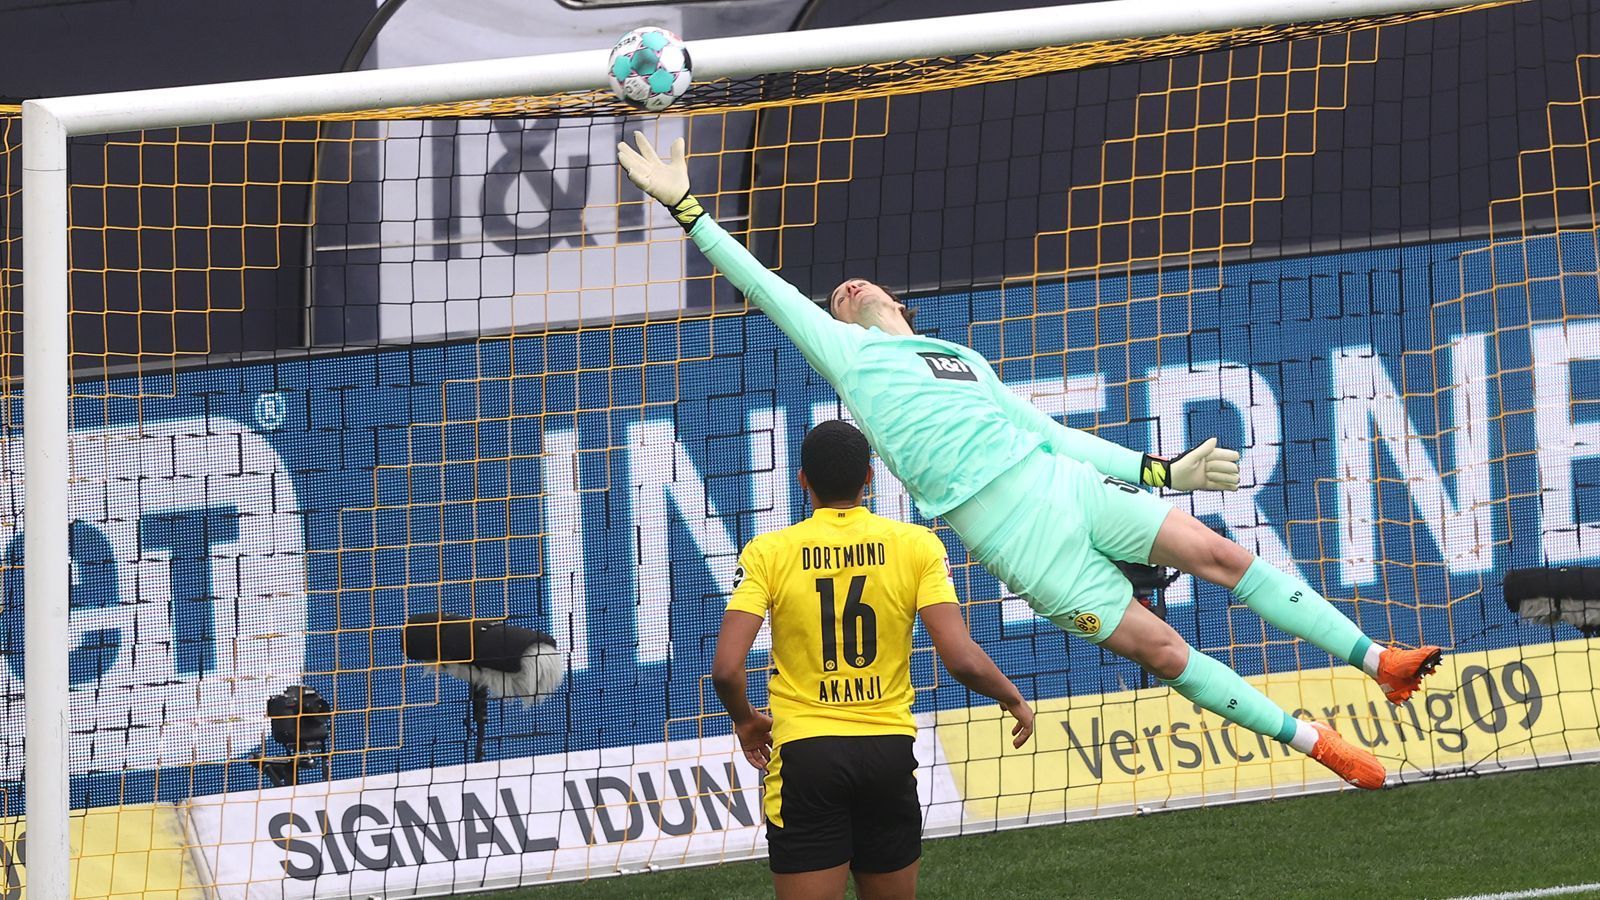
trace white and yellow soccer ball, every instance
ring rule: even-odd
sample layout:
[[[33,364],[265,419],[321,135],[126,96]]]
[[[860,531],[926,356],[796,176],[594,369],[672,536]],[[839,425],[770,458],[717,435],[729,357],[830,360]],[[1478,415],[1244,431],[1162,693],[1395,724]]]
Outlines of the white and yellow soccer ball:
[[[608,76],[611,88],[617,97],[634,106],[654,112],[663,111],[687,91],[691,82],[691,58],[687,47],[675,33],[658,27],[642,27],[629,32],[616,43],[610,54]]]

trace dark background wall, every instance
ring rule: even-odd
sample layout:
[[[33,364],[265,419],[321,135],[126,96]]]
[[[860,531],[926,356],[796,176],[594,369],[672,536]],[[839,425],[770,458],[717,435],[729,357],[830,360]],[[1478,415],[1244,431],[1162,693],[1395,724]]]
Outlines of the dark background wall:
[[[7,50],[0,57],[0,96],[15,100],[37,97],[218,82],[336,71],[376,5],[370,0],[42,0],[6,0],[0,3],[0,34],[7,35]]]
[[[1600,49],[1600,18],[1587,0],[1539,0],[1385,29],[1374,62],[1347,66],[1348,79],[1321,87],[1319,116],[1289,116],[1275,145],[1316,149],[1277,168],[1258,166],[1246,193],[1283,198],[1250,206],[1247,214],[1222,217],[1220,241],[1258,258],[1483,235],[1497,201],[1494,228],[1550,229],[1558,215],[1592,221],[1589,160],[1582,152],[1557,155],[1556,173],[1519,171],[1520,152],[1550,146],[1552,102],[1573,102],[1580,96],[1578,56]],[[1044,268],[1103,266],[1185,250],[1171,245],[1172,230],[1153,226],[1103,230],[1100,244],[1051,247],[1035,243],[1036,234],[1066,228],[1071,188],[1103,180],[1102,165],[1117,166],[1105,142],[1133,135],[1136,98],[1219,72],[1241,75],[1284,65],[1285,44],[1178,59],[1114,66],[893,99],[886,134],[812,161],[824,183],[812,198],[810,185],[758,192],[752,218],[771,237],[761,245],[764,258],[783,260],[787,276],[817,294],[846,276],[872,277],[901,289],[928,292],[996,282]],[[803,143],[824,133],[820,115],[766,114],[757,169],[758,188],[782,184],[789,143]],[[864,4],[843,0],[815,0],[804,21],[816,27],[916,16],[924,4],[911,0]],[[1200,180],[1175,186],[1199,207],[1223,203],[1224,184]],[[1538,201],[1517,209],[1514,200],[1548,186],[1551,180],[1583,189],[1564,194],[1562,210]],[[1268,115],[1283,110],[1284,98],[1234,92],[1231,100]],[[1153,218],[1163,213],[1159,192],[1134,192],[1132,218]],[[1228,119],[1224,92],[1202,92],[1199,120]],[[1202,143],[1187,152],[1196,168],[1222,164],[1222,142]],[[1577,115],[1556,116],[1556,142],[1583,141]],[[816,226],[771,229],[816,215]],[[1218,238],[1194,237],[1195,249],[1218,246]],[[1235,202],[1240,185],[1229,183],[1226,200]],[[1074,227],[1090,223],[1074,211]]]
[[[74,328],[75,363],[81,367],[118,366],[151,354],[259,351],[299,345],[302,335],[304,230],[176,230],[216,222],[273,224],[278,207],[302,211],[310,201],[303,188],[281,189],[270,212],[244,198],[245,153],[238,145],[201,153],[197,145],[180,149],[181,140],[240,137],[225,130],[150,135],[159,146],[132,147],[102,138],[74,140],[71,163],[75,181],[91,184],[111,182],[147,186],[82,192],[105,197],[105,203],[76,203],[75,224],[171,224],[175,230],[143,233],[78,231],[74,235],[74,266],[85,269],[74,278]],[[0,57],[0,97],[14,103],[29,98],[336,72],[376,5],[368,0],[270,0],[263,2],[192,0],[8,0],[0,5],[0,33],[7,36],[7,49]],[[285,179],[305,181],[312,163],[308,145],[285,144],[286,152],[271,165]],[[170,187],[175,184],[242,183],[238,191],[213,191],[210,197]],[[8,203],[0,215],[7,236],[21,236],[20,204]],[[8,152],[4,174],[11,185],[20,179],[20,153]],[[226,266],[248,261],[249,270],[222,272],[173,271],[182,267]],[[170,209],[170,219],[153,221],[141,209]],[[6,149],[15,152],[21,129],[6,130]],[[254,179],[263,177],[262,159],[254,161]],[[18,306],[15,293],[6,300],[13,314]],[[21,330],[14,316],[6,330]]]

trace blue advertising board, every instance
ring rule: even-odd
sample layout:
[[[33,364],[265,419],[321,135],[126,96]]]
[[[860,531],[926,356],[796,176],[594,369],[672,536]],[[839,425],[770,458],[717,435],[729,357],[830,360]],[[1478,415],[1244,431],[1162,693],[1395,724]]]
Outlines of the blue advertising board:
[[[437,611],[509,619],[554,635],[569,669],[560,692],[539,704],[493,703],[486,752],[491,759],[654,742],[727,729],[706,676],[738,549],[755,534],[806,514],[793,473],[805,428],[843,413],[831,391],[766,317],[752,313],[80,381],[76,389],[73,560],[74,806],[123,804],[259,786],[266,698],[291,684],[309,684],[334,705],[333,778],[462,763],[472,758],[467,685],[404,659],[400,627],[408,615]],[[1594,511],[1600,499],[1600,311],[1593,232],[1493,244],[1451,243],[1025,284],[916,300],[920,328],[985,352],[1013,387],[1068,423],[1133,447],[1171,454],[1210,435],[1245,451],[1243,491],[1173,499],[1255,551],[1297,570],[1378,638],[1489,650],[1573,635],[1516,621],[1499,598],[1505,568],[1600,558]],[[943,531],[976,637],[1032,697],[1090,694],[1140,685],[1140,671],[1033,619]],[[1189,640],[1247,674],[1292,669],[1309,658],[1217,589],[1182,583],[1168,594],[1168,617]],[[4,621],[8,799],[21,800],[21,539],[10,528]],[[982,702],[935,671],[926,652],[913,665],[920,711]],[[915,516],[891,478],[881,480],[874,505],[884,514]]]

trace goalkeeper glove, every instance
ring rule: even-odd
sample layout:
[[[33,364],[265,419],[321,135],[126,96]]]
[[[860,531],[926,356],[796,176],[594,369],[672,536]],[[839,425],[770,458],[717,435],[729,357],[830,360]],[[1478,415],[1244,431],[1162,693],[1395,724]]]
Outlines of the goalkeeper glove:
[[[1191,491],[1204,489],[1233,491],[1238,489],[1240,481],[1239,452],[1217,447],[1217,440],[1212,438],[1168,461],[1146,454],[1141,465],[1141,482],[1152,487],[1168,487],[1180,491]]]
[[[691,193],[685,154],[685,143],[681,137],[673,140],[668,160],[663,160],[642,133],[635,131],[634,136],[639,149],[631,148],[625,141],[618,144],[619,162],[633,184],[668,208],[677,222],[687,231],[704,213],[703,207]]]

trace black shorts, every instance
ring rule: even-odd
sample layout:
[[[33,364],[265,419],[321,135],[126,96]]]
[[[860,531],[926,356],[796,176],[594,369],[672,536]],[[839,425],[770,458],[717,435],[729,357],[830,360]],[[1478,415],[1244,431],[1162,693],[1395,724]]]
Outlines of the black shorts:
[[[894,872],[919,859],[922,819],[915,777],[914,738],[905,734],[806,738],[783,744],[774,751],[765,780],[768,842],[772,872],[782,874],[817,871],[850,862],[852,870],[870,873]]]

